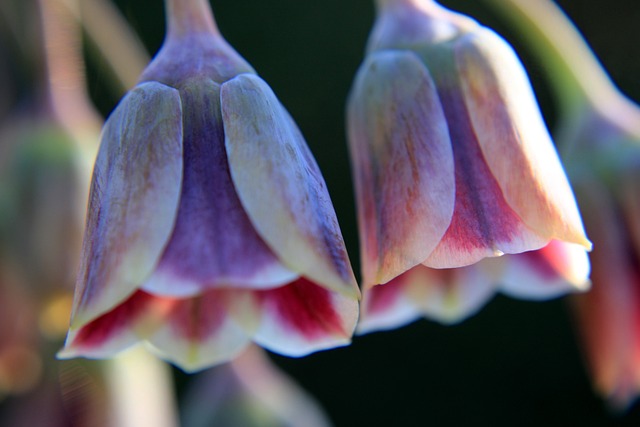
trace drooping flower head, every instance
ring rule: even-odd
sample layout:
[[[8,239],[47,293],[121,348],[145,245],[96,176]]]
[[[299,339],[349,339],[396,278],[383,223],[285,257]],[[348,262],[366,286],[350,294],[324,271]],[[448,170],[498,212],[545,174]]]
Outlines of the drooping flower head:
[[[12,73],[12,79],[3,82],[2,96],[10,99],[12,90],[20,100],[0,122],[0,400],[9,395],[35,393],[36,388],[47,388],[57,364],[51,363],[52,352],[60,345],[67,328],[74,278],[78,265],[91,162],[88,158],[99,131],[95,113],[84,91],[81,62],[76,50],[76,22],[69,23],[55,1],[40,2],[29,0],[20,2],[6,1],[0,8],[0,44],[15,54],[0,58],[3,63],[20,69],[20,78]]]
[[[593,100],[584,99],[584,109],[570,118],[566,116],[558,136],[567,170],[582,210],[586,227],[594,243],[594,249],[590,256],[592,268],[591,279],[593,283],[591,291],[583,295],[577,295],[572,299],[576,323],[584,350],[585,361],[597,392],[607,399],[612,408],[617,411],[627,410],[640,394],[640,107],[620,94],[612,84],[608,93],[592,92]]]
[[[592,287],[590,292],[574,296],[572,300],[589,370],[596,390],[605,397],[615,410],[628,409],[640,392],[640,116],[640,108],[619,91],[574,24],[554,2],[542,0],[531,2],[524,0],[486,0],[510,21],[539,58],[548,75],[559,109],[559,117],[556,138],[567,171],[583,213],[586,228],[594,243],[594,251],[590,254]]]
[[[252,340],[274,351],[295,356],[348,343],[357,318],[358,291],[324,180],[298,128],[268,86],[219,34],[206,0],[171,0],[167,3],[168,33],[162,49],[141,76],[140,82],[121,102],[106,123],[93,178],[82,262],[76,288],[73,317],[64,356],[106,357],[138,341],[145,340],[158,353],[189,371],[230,359]]]
[[[385,283],[418,265],[436,268],[449,268],[470,265],[484,258],[539,249],[554,240],[591,247],[585,236],[573,195],[538,108],[524,69],[510,46],[492,31],[429,0],[379,0],[377,19],[369,40],[367,56],[356,77],[348,104],[348,128],[358,206],[364,288]]]

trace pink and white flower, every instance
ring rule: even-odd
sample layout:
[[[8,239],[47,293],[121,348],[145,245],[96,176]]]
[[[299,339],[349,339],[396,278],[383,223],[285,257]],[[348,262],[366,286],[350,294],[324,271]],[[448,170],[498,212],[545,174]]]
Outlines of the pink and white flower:
[[[322,175],[298,128],[269,87],[219,34],[206,0],[168,0],[169,31],[163,47],[141,77],[140,83],[122,100],[105,125],[93,177],[81,267],[77,282],[71,327],[61,357],[106,357],[143,340],[157,353],[187,370],[195,370],[231,359],[252,341],[276,352],[295,356],[348,343],[358,317],[358,291],[338,224]]]

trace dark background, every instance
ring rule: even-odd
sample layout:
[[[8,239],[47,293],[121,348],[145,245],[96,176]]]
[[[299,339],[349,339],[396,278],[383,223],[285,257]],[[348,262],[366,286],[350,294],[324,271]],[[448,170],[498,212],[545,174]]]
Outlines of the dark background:
[[[476,316],[459,325],[446,327],[424,320],[395,331],[356,337],[352,346],[319,353],[298,360],[274,355],[273,359],[321,402],[337,426],[640,426],[640,408],[633,408],[624,416],[610,414],[602,400],[593,394],[576,341],[567,302],[561,299],[542,303],[513,300],[499,295]],[[359,270],[355,214],[344,128],[344,104],[354,74],[363,57],[364,44],[375,14],[370,0],[214,0],[212,5],[222,34],[268,82],[299,125],[319,163],[334,202],[355,270]],[[580,0],[557,1],[579,26],[618,86],[633,99],[640,100],[640,4],[635,0],[586,1]],[[441,1],[444,5],[469,14],[502,34],[515,45],[529,71],[549,126],[555,123],[555,112],[542,70],[510,29],[479,1]],[[157,51],[165,34],[162,1],[147,2],[120,0],[116,2],[152,54]],[[91,94],[105,116],[113,109],[119,97],[108,86],[99,61],[89,62],[89,79]],[[190,378],[176,370],[176,377],[183,386]]]

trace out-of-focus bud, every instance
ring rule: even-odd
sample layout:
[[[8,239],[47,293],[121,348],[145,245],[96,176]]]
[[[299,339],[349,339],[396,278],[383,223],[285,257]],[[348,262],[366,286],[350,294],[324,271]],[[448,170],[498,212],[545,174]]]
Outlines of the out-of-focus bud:
[[[61,52],[57,55],[49,49],[54,41],[69,47],[73,31],[60,30],[60,20],[48,13],[60,3],[56,1],[46,1],[41,9],[36,1],[11,2],[2,3],[0,17],[9,20],[0,33],[1,40],[21,54],[12,57],[14,67],[22,71],[15,86],[22,100],[0,124],[0,318],[0,392],[29,394],[31,388],[42,385],[51,368],[51,350],[45,336],[59,345],[69,320],[74,273],[77,269],[90,165],[85,164],[91,142],[79,143],[70,130],[71,122],[82,125],[82,134],[87,136],[89,129],[97,129],[95,117],[83,90],[79,58]],[[66,109],[83,110],[70,121],[63,121],[60,113]],[[46,313],[46,325],[43,321],[42,313]],[[56,309],[50,310],[52,300]]]
[[[558,135],[558,140],[562,145],[563,157],[583,213],[585,225],[595,244],[591,257],[593,290],[574,299],[579,328],[585,348],[587,361],[596,387],[600,393],[607,397],[615,409],[626,409],[640,394],[640,108],[611,87],[610,96],[594,97],[593,102],[585,101],[583,110],[571,120],[567,120]]]
[[[0,162],[0,186],[5,198],[7,213],[5,219],[8,224],[4,241],[7,255],[15,259],[27,283],[43,297],[65,290],[70,292],[80,250],[83,217],[82,210],[86,198],[81,196],[87,190],[82,184],[79,150],[72,138],[59,126],[52,121],[22,118],[0,136],[7,145],[4,158]]]
[[[584,345],[586,360],[596,388],[607,399],[614,409],[624,410],[636,399],[640,390],[640,107],[619,92],[577,29],[555,3],[547,0],[486,0],[513,22],[514,28],[521,32],[548,72],[560,109],[559,127],[556,134],[560,151],[583,214],[586,228],[594,243],[594,251],[590,254],[592,287],[590,292],[573,297],[578,328]]]

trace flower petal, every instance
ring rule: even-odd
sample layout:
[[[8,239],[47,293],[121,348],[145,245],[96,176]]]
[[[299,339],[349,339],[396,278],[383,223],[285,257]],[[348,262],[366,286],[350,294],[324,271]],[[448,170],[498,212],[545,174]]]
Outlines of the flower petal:
[[[233,310],[234,299],[238,296],[242,297],[242,291],[216,290],[210,290],[201,296],[179,300],[166,315],[165,320],[160,328],[147,338],[152,350],[161,357],[170,361],[188,372],[194,372],[230,360],[249,344],[250,340],[242,327],[234,321],[230,314]]]
[[[439,245],[424,263],[427,267],[448,268],[464,266],[477,262],[484,258],[499,256],[505,253],[515,253],[539,248],[548,243],[548,239],[526,225],[505,199],[499,182],[493,174],[480,144],[481,135],[471,119],[472,113],[465,102],[466,95],[460,86],[453,56],[442,55],[434,71],[437,82],[441,102],[446,115],[453,147],[455,166],[455,203],[453,216],[448,229]]]
[[[358,73],[349,101],[348,112],[349,137],[358,205],[364,287],[386,282],[425,260],[435,248],[449,226],[453,212],[455,193],[453,155],[446,120],[431,76],[418,57],[411,52],[397,51],[383,51],[370,54]]]
[[[81,263],[76,288],[72,329],[76,329],[116,306],[130,295],[148,276],[155,266],[173,227],[178,201],[182,171],[182,132],[180,99],[176,90],[157,83],[142,83],[125,97],[106,123],[94,170]]]
[[[357,334],[363,334],[376,331],[389,330],[397,328],[408,324],[423,316],[413,300],[413,296],[408,288],[413,283],[405,278],[412,270],[384,284],[374,286],[363,291],[363,299],[361,305],[361,312],[359,321],[357,327]]]
[[[455,53],[456,63],[468,112],[484,159],[492,174],[498,182],[505,200],[525,224],[547,241],[554,239],[575,243],[590,249],[591,243],[587,240],[573,194],[541,115],[525,71],[511,47],[492,31],[484,29],[464,38],[457,45]]]
[[[134,345],[147,335],[153,332],[163,321],[164,316],[170,311],[177,300],[173,299],[157,297],[142,291],[137,291],[119,305],[79,328],[70,330],[64,349],[58,353],[58,358],[72,358],[80,356],[91,358],[106,358],[114,356],[118,352]]]
[[[340,293],[328,290],[302,278],[293,283],[276,289],[253,292],[261,316],[259,326],[254,337],[255,342],[270,350],[291,356],[301,356],[320,350],[349,344],[358,316],[358,304],[356,300]]]
[[[416,294],[420,293],[423,296],[419,298],[413,297],[417,305],[427,318],[446,324],[452,324],[460,322],[477,313],[491,298],[495,292],[497,283],[495,279],[497,272],[493,266],[486,264],[485,260],[470,266],[452,269],[433,269],[419,265],[411,272],[409,279]]]
[[[184,84],[180,91],[183,107],[184,141],[184,173],[179,208],[173,233],[156,271],[144,285],[145,290],[162,295],[195,296],[208,289],[222,287],[268,288],[281,285],[296,279],[298,275],[285,268],[257,233],[239,200],[230,175],[224,142],[224,133],[220,108],[220,86],[208,79],[192,79]]]
[[[359,294],[332,204],[320,171],[299,130],[266,83],[254,75],[242,74],[223,84],[221,89],[222,111],[230,171],[240,200],[257,231],[288,268],[324,286],[355,297]]]
[[[548,245],[541,249],[512,255],[508,255],[498,260],[506,262],[505,270],[500,281],[502,293],[518,298],[542,300],[558,297],[570,292],[585,291],[589,289],[590,285],[589,277],[590,267],[587,251],[579,245],[552,240]]]
[[[470,266],[452,269],[434,269],[419,265],[386,284],[375,286],[364,293],[361,320],[358,325],[358,333],[365,333],[377,330],[386,330],[400,327],[420,317],[425,317],[446,324],[453,324],[462,321],[476,313],[494,295],[497,281],[495,278],[501,271],[484,260]]]

